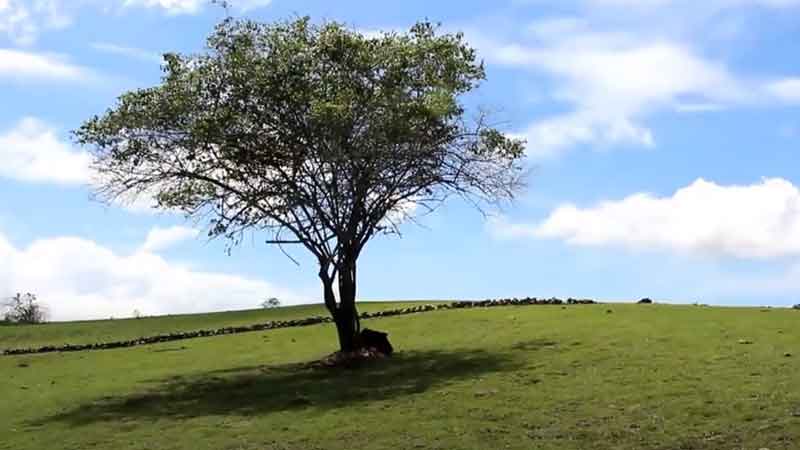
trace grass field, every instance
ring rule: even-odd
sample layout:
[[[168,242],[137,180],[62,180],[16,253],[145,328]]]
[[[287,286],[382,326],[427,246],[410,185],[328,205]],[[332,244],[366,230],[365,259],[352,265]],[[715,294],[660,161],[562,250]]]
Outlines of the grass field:
[[[200,314],[192,314],[148,317],[137,319],[124,319],[49,323],[37,326],[21,327],[0,326],[0,349],[66,344],[80,344],[111,341],[125,340],[165,333],[218,328],[228,326],[250,325],[275,320],[285,320],[302,318],[319,315],[327,316],[327,311],[320,305],[303,305],[283,308],[247,310]],[[361,311],[373,311],[403,307],[414,304],[414,302],[365,302],[360,305]]]
[[[388,331],[398,352],[395,357],[358,370],[309,369],[299,364],[323,356],[335,348],[335,331],[330,324],[184,341],[109,351],[0,357],[0,449],[341,449],[659,449],[800,449],[800,311],[649,305],[583,305],[579,306],[533,306],[441,311],[367,321],[367,326]],[[275,315],[306,315],[311,311],[288,309],[275,311],[222,315],[197,316],[198,320],[225,324],[225,320],[262,321]],[[83,323],[84,336],[115,337],[116,321]],[[2,329],[4,342],[30,342],[35,333],[24,328]],[[132,329],[120,326],[119,333],[130,333]]]

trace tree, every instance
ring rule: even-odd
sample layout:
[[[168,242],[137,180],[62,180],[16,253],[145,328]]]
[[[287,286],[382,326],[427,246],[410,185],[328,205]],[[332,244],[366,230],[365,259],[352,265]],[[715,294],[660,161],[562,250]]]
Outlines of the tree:
[[[469,118],[460,99],[485,79],[484,67],[460,34],[439,34],[435,25],[422,21],[406,32],[367,36],[336,22],[315,25],[307,18],[270,24],[228,19],[219,24],[209,38],[207,51],[197,55],[165,54],[161,84],[123,94],[114,107],[84,123],[75,133],[77,142],[90,146],[98,176],[97,197],[106,201],[152,196],[159,208],[181,211],[191,217],[208,219],[210,237],[225,236],[234,246],[248,229],[269,234],[268,244],[301,245],[318,261],[325,304],[336,324],[341,351],[354,350],[359,329],[356,305],[357,261],[368,241],[377,235],[398,233],[398,225],[418,212],[432,211],[446,199],[458,195],[481,209],[513,198],[523,184],[523,142],[508,137],[492,126],[482,111]]]
[[[266,309],[274,308],[282,306],[281,305],[281,303],[279,299],[275,297],[270,297],[261,304],[262,307]]]
[[[2,306],[3,314],[3,320],[10,323],[29,324],[35,324],[44,323],[47,318],[47,312],[45,307],[40,304],[36,296],[30,293],[23,294],[19,293],[3,302]]]

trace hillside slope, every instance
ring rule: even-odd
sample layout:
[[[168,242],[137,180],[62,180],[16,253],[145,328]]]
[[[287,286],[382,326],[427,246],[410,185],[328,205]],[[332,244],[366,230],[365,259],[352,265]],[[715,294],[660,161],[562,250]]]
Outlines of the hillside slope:
[[[322,304],[291,306],[269,309],[259,309],[198,314],[186,314],[124,319],[60,322],[29,326],[0,326],[0,349],[67,344],[81,344],[125,340],[165,333],[221,328],[219,327],[249,325],[271,321],[297,319],[313,316],[327,316],[328,312]],[[361,302],[359,306],[361,312],[374,311],[404,307],[417,302]]]
[[[322,356],[335,349],[335,330],[328,324],[96,352],[0,357],[0,371],[6,378],[0,385],[0,449],[74,449],[93,448],[162,449],[433,449],[633,449],[800,449],[800,311],[648,305],[582,305],[578,306],[533,306],[441,311],[367,321],[367,326],[389,331],[398,356],[358,370],[309,369],[299,364]]]

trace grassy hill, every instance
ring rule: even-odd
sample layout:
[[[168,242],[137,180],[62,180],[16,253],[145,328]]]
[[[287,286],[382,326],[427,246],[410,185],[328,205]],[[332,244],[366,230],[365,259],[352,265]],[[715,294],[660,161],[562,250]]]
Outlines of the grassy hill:
[[[399,354],[359,370],[310,369],[298,364],[321,357],[335,348],[335,330],[330,324],[191,340],[108,351],[0,357],[0,449],[297,449],[630,449],[798,449],[800,440],[800,311],[649,305],[584,305],[576,306],[533,306],[441,311],[367,321],[367,326],[388,331]],[[226,325],[228,319],[252,321],[247,313],[197,316],[198,320]],[[259,321],[284,314],[308,315],[312,310],[285,310],[256,312]],[[121,321],[90,323],[106,331],[91,336],[125,337],[114,333]],[[15,338],[16,333],[31,333],[24,328],[1,329],[6,342],[29,342],[32,337]],[[190,316],[184,316],[187,326],[196,327]]]
[[[198,314],[187,314],[125,319],[63,322],[57,322],[34,326],[0,326],[0,349],[27,347],[37,347],[46,345],[77,344],[125,340],[167,333],[219,328],[226,326],[250,325],[275,320],[288,320],[328,314],[323,305],[317,304],[268,309],[259,309]],[[374,311],[404,307],[415,302],[365,302],[360,304],[360,311]]]

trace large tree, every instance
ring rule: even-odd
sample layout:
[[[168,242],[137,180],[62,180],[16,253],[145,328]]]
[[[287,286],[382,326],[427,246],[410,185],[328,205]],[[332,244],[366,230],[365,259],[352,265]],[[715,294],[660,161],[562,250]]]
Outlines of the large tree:
[[[307,18],[269,24],[229,19],[216,26],[202,54],[164,54],[163,77],[159,85],[123,94],[114,107],[84,123],[75,133],[79,143],[91,146],[98,175],[97,191],[107,202],[144,195],[155,200],[157,206],[209,221],[210,236],[224,236],[236,243],[244,231],[266,232],[272,245],[301,244],[317,259],[325,304],[336,324],[342,352],[356,347],[359,328],[356,300],[357,261],[368,241],[379,234],[397,232],[397,226],[416,212],[433,210],[448,197],[459,196],[480,207],[512,198],[522,185],[523,143],[499,132],[479,110],[468,115],[461,99],[485,78],[484,67],[461,34],[442,34],[431,23],[418,23],[405,33],[362,34],[339,23],[314,24]]]

